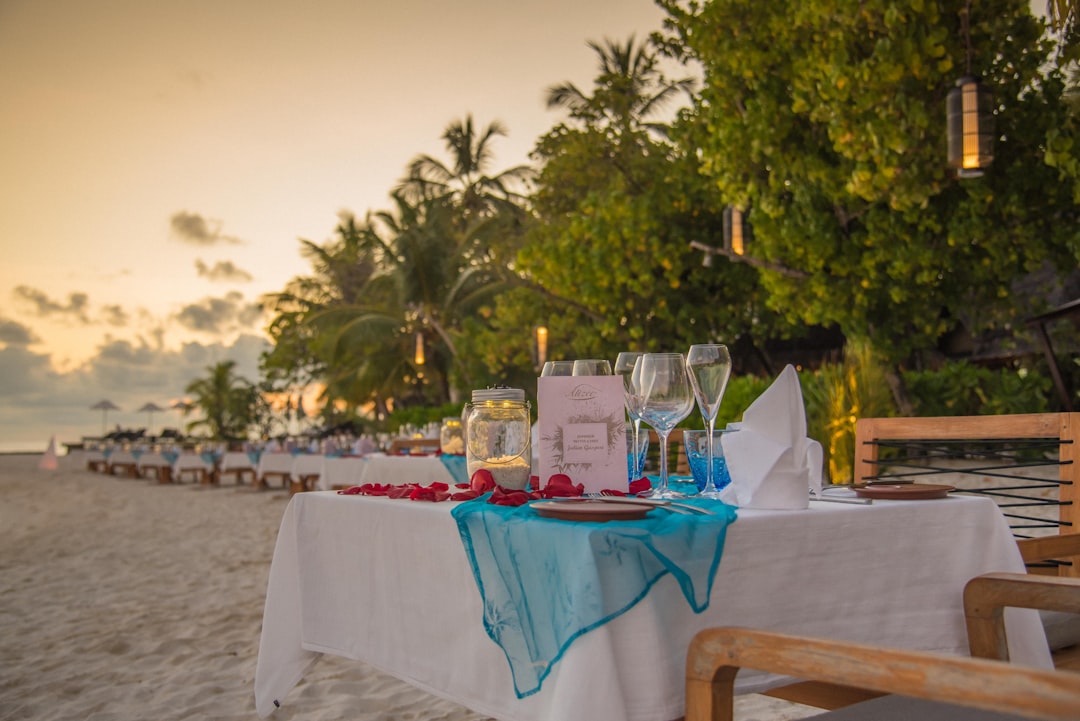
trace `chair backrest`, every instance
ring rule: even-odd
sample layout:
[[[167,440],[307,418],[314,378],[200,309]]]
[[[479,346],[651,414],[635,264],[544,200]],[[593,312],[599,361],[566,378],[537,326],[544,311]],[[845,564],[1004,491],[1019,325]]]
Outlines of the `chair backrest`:
[[[854,477],[856,484],[876,480],[950,482],[959,477],[966,481],[957,491],[986,494],[999,503],[1023,549],[1026,541],[1066,530],[1076,530],[1080,517],[1080,413],[1031,414],[911,418],[863,418],[856,422]],[[1080,565],[1075,558],[1052,563],[1048,569],[1061,575],[1080,576]]]

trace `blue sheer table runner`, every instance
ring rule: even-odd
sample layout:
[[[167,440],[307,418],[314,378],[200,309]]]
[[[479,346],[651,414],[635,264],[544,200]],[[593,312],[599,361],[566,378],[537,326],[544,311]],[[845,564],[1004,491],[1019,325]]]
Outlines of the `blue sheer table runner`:
[[[458,505],[453,511],[484,605],[484,624],[487,635],[503,649],[512,672],[516,694],[520,699],[537,692],[552,667],[576,638],[632,608],[664,574],[672,574],[693,612],[699,613],[708,607],[712,583],[721,557],[727,526],[736,520],[736,508],[714,501],[685,501],[708,508],[714,515],[682,515],[657,507],[643,520],[596,523],[541,518],[531,506],[505,507],[486,503],[487,495]]]
[[[466,456],[462,455],[440,454],[439,459],[450,474],[454,479],[454,484],[465,484],[469,483],[469,479],[467,469]]]

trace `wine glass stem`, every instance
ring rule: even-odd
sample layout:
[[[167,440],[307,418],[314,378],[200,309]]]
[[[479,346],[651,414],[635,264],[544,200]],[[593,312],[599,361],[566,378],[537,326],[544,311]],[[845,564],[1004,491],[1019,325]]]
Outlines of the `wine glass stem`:
[[[715,417],[706,418],[707,436],[707,464],[706,483],[703,490],[707,493],[712,493],[716,491],[714,475],[714,437]]]
[[[633,448],[632,461],[634,465],[633,469],[634,481],[640,478],[644,475],[643,460],[640,455],[641,423],[641,419],[636,417],[632,417],[633,439]]]
[[[666,494],[668,487],[668,438],[670,431],[662,431],[658,430],[657,432],[661,442],[660,465],[660,479],[657,494]]]

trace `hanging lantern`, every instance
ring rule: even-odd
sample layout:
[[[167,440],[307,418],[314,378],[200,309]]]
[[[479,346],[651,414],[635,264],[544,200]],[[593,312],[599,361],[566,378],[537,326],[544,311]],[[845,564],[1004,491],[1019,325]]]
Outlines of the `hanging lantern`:
[[[415,344],[414,363],[417,365],[423,365],[425,362],[425,357],[423,337],[422,333],[417,332],[415,336]]]
[[[964,76],[958,80],[955,86],[947,95],[948,165],[956,170],[958,177],[966,178],[980,177],[993,161],[993,95],[975,76]]]
[[[745,245],[752,240],[752,230],[743,211],[734,206],[727,206],[723,213],[723,246],[726,253],[741,256],[745,254]]]

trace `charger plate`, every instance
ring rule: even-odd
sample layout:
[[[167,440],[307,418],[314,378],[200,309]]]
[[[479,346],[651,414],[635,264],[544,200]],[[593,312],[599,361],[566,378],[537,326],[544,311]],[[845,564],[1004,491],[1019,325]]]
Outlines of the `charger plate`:
[[[890,500],[922,500],[943,498],[956,488],[949,485],[920,484],[916,483],[890,484],[875,483],[864,487],[857,487],[853,489],[856,495],[863,498]]]
[[[605,501],[579,500],[581,501],[552,501],[531,503],[531,507],[542,517],[573,521],[605,522],[619,520],[636,520],[644,518],[653,508],[646,505]]]

